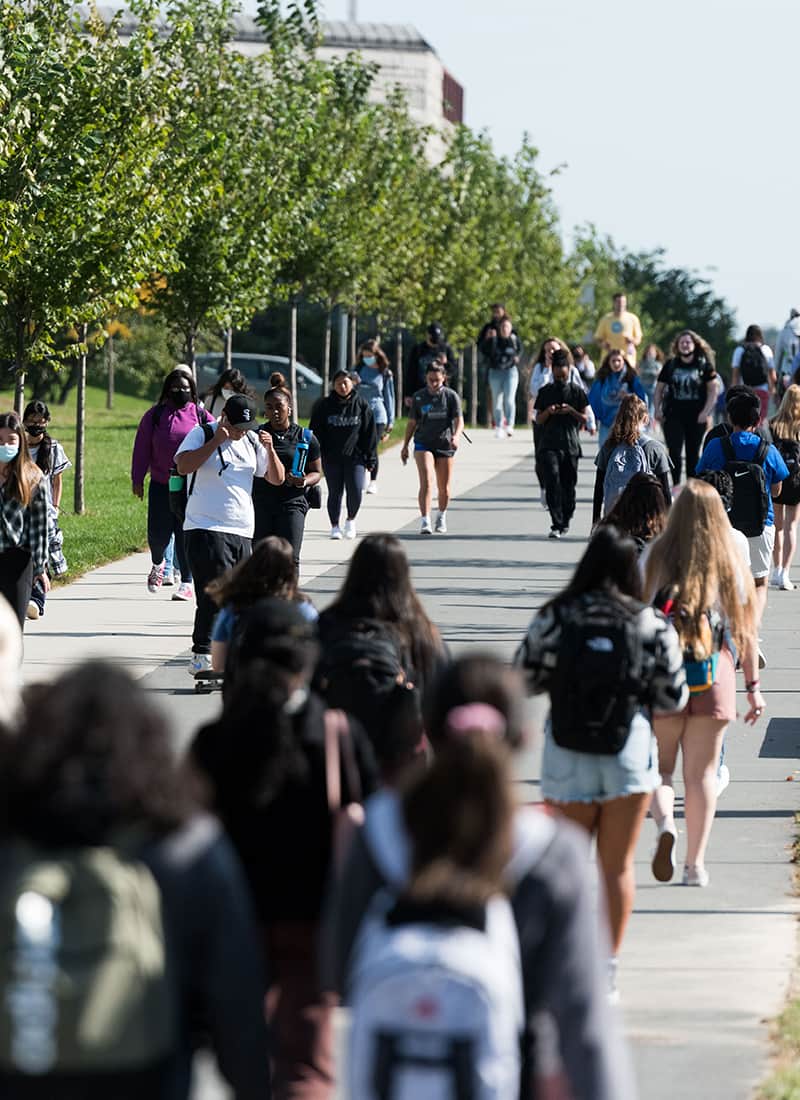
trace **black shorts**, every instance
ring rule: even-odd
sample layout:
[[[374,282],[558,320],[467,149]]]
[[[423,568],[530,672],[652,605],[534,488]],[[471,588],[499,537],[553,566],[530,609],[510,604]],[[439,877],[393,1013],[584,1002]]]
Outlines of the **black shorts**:
[[[415,443],[414,449],[415,453],[420,452],[425,452],[432,453],[435,459],[442,458],[453,458],[456,453],[454,449],[435,449],[419,444]]]

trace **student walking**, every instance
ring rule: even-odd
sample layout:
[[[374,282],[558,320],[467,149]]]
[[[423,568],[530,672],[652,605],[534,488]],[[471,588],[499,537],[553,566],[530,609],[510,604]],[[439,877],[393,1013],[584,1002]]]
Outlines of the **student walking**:
[[[641,325],[637,315],[627,310],[627,296],[622,292],[618,292],[613,295],[612,304],[612,311],[604,315],[598,323],[593,339],[605,352],[620,351],[631,365],[635,366],[638,347],[642,339]]]
[[[16,413],[0,413],[0,535],[0,595],[6,597],[23,628],[34,584],[45,594],[51,589],[47,570],[49,517],[49,496],[45,480],[40,469],[31,459],[22,423]]]
[[[659,834],[652,869],[658,881],[670,881],[674,872],[676,838],[673,779],[678,749],[682,749],[687,843],[682,884],[705,888],[710,880],[704,860],[715,812],[721,747],[727,725],[736,719],[736,677],[732,645],[736,650],[745,680],[748,708],[744,721],[753,724],[766,709],[757,673],[757,635],[758,609],[754,589],[732,537],[721,498],[712,486],[690,478],[673,506],[665,532],[647,548],[645,563],[645,595],[672,618],[679,637],[690,693],[687,704],[677,713],[662,714],[656,706],[655,724],[661,780],[650,807]]]
[[[536,456],[541,429],[537,424],[535,409],[535,404],[539,389],[553,381],[552,366],[552,358],[555,352],[560,350],[566,353],[570,364],[569,383],[582,385],[582,377],[572,362],[571,352],[565,342],[555,337],[546,337],[541,344],[529,377],[529,416],[532,426],[536,478],[540,488],[540,499],[543,507],[547,507],[546,496],[543,477]],[[587,430],[594,431],[594,414],[591,412],[591,420],[587,422]]]
[[[534,408],[539,434],[537,449],[537,462],[544,483],[547,505],[551,518],[550,539],[558,539],[567,533],[575,510],[578,463],[582,453],[579,435],[580,428],[586,425],[587,396],[583,386],[570,382],[570,364],[567,354],[560,348],[552,354],[551,366],[553,381],[539,389]]]
[[[407,362],[404,383],[404,404],[409,410],[412,406],[414,393],[425,385],[428,367],[433,361],[444,361],[447,381],[454,376],[456,368],[456,359],[452,347],[446,340],[444,330],[438,322],[432,322],[428,327],[425,339],[412,347]]]
[[[379,444],[390,436],[393,429],[395,417],[395,392],[394,379],[389,366],[389,361],[376,339],[368,339],[360,347],[357,361],[351,370],[358,376],[357,393],[367,401],[375,419],[377,437]],[[366,494],[373,494],[378,492],[377,478],[379,467],[378,455],[370,472],[370,478],[366,488]]]
[[[271,388],[264,393],[265,421],[259,429],[259,440],[266,446],[270,443],[285,472],[284,484],[275,485],[262,478],[255,478],[253,482],[253,498],[255,518],[254,543],[268,536],[275,536],[288,540],[292,547],[295,564],[299,569],[300,558],[307,515],[311,505],[310,490],[320,493],[319,484],[322,474],[320,444],[313,432],[302,428],[292,420],[291,396],[282,374],[276,373],[270,377]],[[293,474],[298,448],[306,448],[302,468]],[[316,506],[320,507],[321,497],[316,497]],[[271,436],[269,440],[263,438],[264,434]]]
[[[246,397],[250,397],[245,376],[236,368],[227,368],[221,372],[216,382],[204,395],[203,401],[206,409],[211,417],[218,418],[227,400],[237,394]]]
[[[357,536],[356,520],[362,501],[367,471],[371,469],[377,459],[377,434],[374,416],[367,401],[356,392],[357,376],[344,368],[334,374],[331,393],[316,403],[312,411],[309,427],[319,441],[323,468],[327,487],[327,509],[331,526],[330,539],[353,539]],[[343,528],[340,526],[342,499],[346,495],[346,518]]]
[[[611,431],[595,458],[596,473],[593,500],[592,524],[597,524],[602,514],[607,514],[615,505],[631,478],[640,473],[650,473],[660,481],[668,507],[672,499],[669,457],[663,444],[644,433],[648,424],[647,407],[637,395],[630,394],[622,398]]]
[[[637,371],[645,393],[648,412],[652,422],[655,418],[655,391],[659,375],[663,367],[665,357],[658,345],[651,343],[646,346],[641,359],[637,366]]]
[[[619,351],[612,351],[604,358],[589,392],[589,401],[597,421],[598,433],[598,442],[601,447],[610,433],[622,399],[629,394],[634,394],[646,403],[646,395],[635,369]]]
[[[492,396],[496,438],[513,437],[516,416],[516,396],[519,378],[519,368],[523,352],[521,341],[514,331],[511,318],[506,315],[500,320],[497,330],[490,329],[482,345],[482,351],[488,363],[488,380]]]
[[[596,370],[595,365],[583,346],[584,345],[576,344],[571,349],[574,364],[579,373],[583,385],[587,394],[596,374]]]
[[[63,575],[67,570],[67,563],[63,553],[63,534],[59,527],[58,520],[63,488],[63,474],[72,465],[59,441],[51,437],[48,431],[51,415],[47,404],[40,400],[33,400],[26,406],[23,416],[23,424],[28,443],[31,460],[36,464],[42,473],[48,493],[48,570],[51,575]],[[40,583],[34,582],[27,611],[27,618],[36,619],[44,614],[46,595]]]
[[[635,890],[634,852],[650,799],[660,782],[650,713],[678,711],[685,705],[688,693],[677,635],[669,623],[643,602],[638,547],[611,527],[598,528],[566,589],[543,607],[535,617],[515,660],[528,674],[530,692],[550,695],[551,711],[546,727],[542,774],[542,794],[546,801],[597,839],[598,861],[603,879],[611,929],[610,996],[615,1000],[617,961],[633,906]]]
[[[718,378],[714,364],[714,354],[707,342],[691,330],[683,330],[673,341],[670,351],[670,357],[659,374],[654,397],[655,412],[654,419],[663,423],[664,436],[671,460],[673,481],[677,485],[681,479],[683,455],[685,449],[687,477],[694,477],[701,444],[718,396]]]
[[[632,539],[641,553],[649,542],[661,534],[666,524],[669,511],[668,497],[660,479],[651,473],[642,472],[634,474],[614,505],[601,521],[601,525],[614,527],[622,534]]]
[[[778,376],[775,367],[772,349],[765,343],[762,328],[754,323],[747,327],[744,339],[734,350],[731,363],[731,384],[735,386],[742,384],[754,390],[759,397],[761,414],[759,424],[768,419],[770,399],[777,391]]]
[[[194,598],[191,567],[186,553],[182,518],[174,513],[170,504],[169,479],[178,449],[190,432],[204,424],[211,424],[208,414],[199,404],[195,382],[192,376],[177,368],[165,377],[159,401],[142,416],[135,436],[131,468],[132,492],[140,499],[144,499],[144,482],[149,471],[147,530],[152,565],[146,581],[149,593],[159,593],[165,578],[165,553],[172,538],[181,580],[172,598],[185,602]]]
[[[409,455],[409,442],[414,439],[414,454],[419,480],[418,503],[422,519],[420,534],[447,533],[446,514],[450,499],[453,461],[464,427],[460,399],[456,393],[445,385],[445,370],[441,363],[434,361],[427,368],[425,388],[414,393],[400,459],[406,466]],[[434,528],[431,524],[431,508],[434,478],[438,489],[438,512]]]
[[[771,582],[775,588],[791,591],[796,587],[789,577],[797,545],[797,525],[800,512],[800,386],[793,384],[787,388],[777,413],[769,425],[774,443],[786,465],[789,475],[782,483],[779,496],[773,501],[775,522],[775,541],[773,549],[773,568]]]

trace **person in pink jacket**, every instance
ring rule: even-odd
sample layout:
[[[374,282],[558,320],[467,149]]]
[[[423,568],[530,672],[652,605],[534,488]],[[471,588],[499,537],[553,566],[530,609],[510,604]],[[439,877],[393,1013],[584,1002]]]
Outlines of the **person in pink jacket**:
[[[145,476],[150,473],[148,492],[148,540],[152,564],[147,580],[148,592],[158,592],[164,580],[164,558],[170,539],[174,536],[175,553],[182,581],[171,598],[184,601],[192,600],[194,596],[191,571],[185,551],[182,521],[171,512],[169,498],[169,477],[179,445],[190,431],[199,424],[213,420],[200,405],[194,378],[185,369],[177,368],[166,377],[159,400],[143,415],[137,430],[133,451],[131,476],[133,494],[143,500]]]

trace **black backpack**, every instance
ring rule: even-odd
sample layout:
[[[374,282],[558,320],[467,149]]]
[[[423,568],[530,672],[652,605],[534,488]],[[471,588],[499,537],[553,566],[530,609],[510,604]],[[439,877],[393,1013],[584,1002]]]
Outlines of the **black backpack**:
[[[343,710],[359,719],[373,742],[378,742],[386,719],[386,708],[398,683],[405,682],[406,673],[400,644],[394,631],[385,623],[370,618],[326,625],[324,617],[319,629],[322,651],[314,679],[314,688],[325,700],[329,708]]]
[[[742,381],[747,386],[758,386],[766,384],[768,380],[767,365],[766,359],[760,346],[754,343],[744,343],[742,347],[742,355],[739,365]]]
[[[557,613],[561,624],[561,639],[556,665],[550,686],[552,735],[557,745],[576,751],[600,755],[614,755],[620,752],[628,739],[632,720],[645,699],[644,664],[643,647],[636,620],[642,605],[601,593],[592,594],[558,605]]]
[[[193,473],[187,487],[187,477],[178,472],[177,465],[173,464],[169,471],[168,492],[168,500],[171,513],[182,523],[184,522],[188,498],[193,491],[197,474],[197,470]],[[203,417],[201,424],[204,434],[204,442],[208,443],[215,433],[215,429],[210,424],[205,410],[201,410]],[[220,451],[220,462],[222,458]]]
[[[775,444],[789,471],[789,476],[784,482],[784,488],[789,488],[792,494],[800,492],[800,443],[796,440],[775,438]]]
[[[769,511],[769,493],[764,465],[770,446],[762,440],[752,460],[741,460],[737,458],[730,435],[720,438],[725,464],[724,468],[731,476],[733,483],[733,503],[729,516],[732,526],[748,537],[760,536],[764,529]]]

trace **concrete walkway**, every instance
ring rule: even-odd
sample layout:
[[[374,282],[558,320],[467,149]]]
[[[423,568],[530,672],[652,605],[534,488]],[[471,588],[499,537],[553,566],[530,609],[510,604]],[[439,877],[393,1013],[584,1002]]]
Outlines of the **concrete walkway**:
[[[798,798],[800,727],[796,673],[800,644],[800,594],[771,591],[763,635],[769,665],[762,675],[769,713],[753,730],[736,722],[729,731],[727,757],[733,780],[721,801],[709,848],[710,887],[705,890],[655,884],[648,869],[654,828],[648,820],[637,854],[637,902],[622,954],[620,980],[626,1026],[633,1043],[642,1099],[747,1100],[768,1065],[768,1021],[782,1009],[795,959],[798,904],[793,894],[789,853]],[[384,460],[380,495],[366,498],[359,531],[395,529],[404,540],[419,593],[454,651],[480,646],[510,657],[535,609],[566,582],[588,536],[592,482],[589,455],[581,467],[578,514],[569,538],[555,543],[546,538],[549,523],[532,483],[529,437],[501,443],[482,431],[458,458],[456,494],[447,537],[419,538],[414,505],[416,477],[390,452]],[[49,673],[85,655],[99,652],[126,662],[165,703],[184,738],[219,705],[215,698],[194,698],[179,655],[187,650],[192,609],[145,593],[146,559],[140,556],[99,571],[54,595],[43,622],[33,624],[26,637],[26,673],[29,678]],[[340,584],[352,545],[328,542],[320,513],[315,513],[304,554],[304,584],[321,607]],[[533,748],[520,762],[518,775],[525,798],[539,798],[539,753]],[[225,1094],[205,1072],[198,1083],[197,1100],[216,1100]]]

